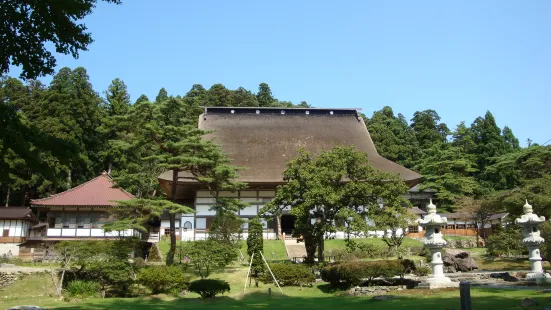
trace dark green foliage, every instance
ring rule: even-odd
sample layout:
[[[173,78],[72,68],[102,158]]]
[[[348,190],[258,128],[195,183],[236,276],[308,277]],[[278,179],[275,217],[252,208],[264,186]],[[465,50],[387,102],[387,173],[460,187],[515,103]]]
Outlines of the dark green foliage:
[[[430,267],[428,266],[417,266],[413,272],[416,276],[420,276],[420,277],[424,276],[428,276],[432,271]]]
[[[230,291],[230,287],[229,283],[223,280],[213,279],[200,279],[202,280],[197,280],[190,283],[188,290],[192,292],[199,294],[203,298],[212,298],[217,295],[225,293]]]
[[[168,293],[178,293],[187,287],[186,277],[181,267],[182,266],[171,266],[162,265],[158,266],[150,266],[141,269],[137,277],[137,282],[149,288],[153,294]]]
[[[161,88],[158,93],[158,94],[155,99],[155,103],[160,104],[158,103],[162,103],[167,100],[168,100],[169,97],[167,92],[165,88]]]
[[[527,250],[521,242],[523,238],[522,233],[519,227],[512,226],[504,229],[500,229],[494,232],[488,237],[487,242],[488,254],[492,256],[511,255],[519,255],[525,252]]]
[[[89,281],[75,280],[68,283],[66,290],[70,297],[84,298],[89,297],[98,297],[100,294],[100,284],[93,281]]]
[[[267,83],[261,83],[259,86],[258,92],[256,96],[257,101],[259,106],[263,107],[267,107],[272,106],[272,103],[277,100],[275,100],[272,95],[271,89]]]
[[[183,246],[183,254],[190,259],[190,263],[196,270],[202,278],[207,278],[214,267],[224,267],[236,259],[237,259],[237,249],[232,245],[213,240],[198,240],[200,241],[186,242]]]
[[[450,131],[445,123],[440,123],[440,117],[436,111],[432,110],[427,110],[423,111],[419,111],[415,112],[413,117],[411,120],[411,127],[414,131],[420,148],[423,150],[429,149],[440,145],[446,143],[447,137],[450,133]]]
[[[265,266],[260,252],[263,251],[263,229],[262,224],[258,218],[255,218],[249,221],[249,225],[247,243],[247,253],[249,257],[253,257],[251,268],[251,275],[256,281],[256,286],[258,286],[258,279],[265,271]]]
[[[371,118],[365,120],[366,126],[375,145],[379,154],[388,159],[401,164],[411,169],[421,157],[421,151],[414,131],[409,125],[402,113],[395,116],[391,107],[385,106],[382,110],[374,112]]]
[[[2,33],[2,44],[0,48],[0,75],[9,72],[9,65],[22,66],[21,78],[31,79],[53,73],[56,65],[56,59],[46,47],[46,42],[54,45],[56,53],[69,54],[75,58],[79,57],[79,51],[86,50],[93,40],[82,19],[91,14],[98,0],[34,1],[5,0],[0,2],[0,9],[3,21],[0,25],[0,33]],[[120,0],[103,0],[110,3],[120,4]]]
[[[295,234],[301,234],[305,243],[308,263],[313,263],[316,250],[318,251],[318,260],[323,262],[323,240],[325,233],[336,230],[334,223],[342,209],[347,208],[363,216],[369,215],[371,218],[388,219],[389,221],[382,220],[377,223],[382,228],[390,228],[397,215],[404,215],[408,201],[404,197],[407,187],[398,175],[380,172],[369,165],[367,155],[356,150],[352,147],[337,147],[315,156],[306,150],[299,150],[299,155],[295,160],[290,161],[284,173],[284,179],[287,183],[279,187],[275,198],[260,213],[278,214],[283,206],[291,206],[291,213],[295,218]],[[385,202],[385,208],[380,208],[379,204],[381,200]]]
[[[535,214],[551,217],[551,146],[539,146],[535,145],[513,153],[506,154],[494,159],[494,163],[487,168],[486,173],[488,179],[493,179],[495,184],[499,184],[498,188],[503,190],[492,195],[493,202],[503,207],[514,216],[520,215],[526,199],[533,205]]]
[[[211,227],[209,233],[209,239],[215,240],[221,242],[237,246],[237,244],[241,238],[242,231],[243,231],[242,227],[244,220],[242,219],[233,212],[219,211],[213,218],[211,223]]]
[[[349,286],[357,286],[367,282],[368,287],[374,278],[380,277],[388,279],[399,276],[402,277],[406,274],[415,271],[415,264],[410,260],[393,260],[391,261],[359,261],[347,262],[326,267],[322,269],[321,276],[324,281],[328,282],[333,286],[338,286],[342,285]]]
[[[274,263],[269,265],[271,270],[278,282],[280,286],[299,286],[310,285],[315,282],[315,277],[310,267],[306,265],[301,264],[283,263]],[[269,272],[266,272],[262,275],[261,280],[265,284],[274,283],[272,276]]]
[[[62,268],[65,269],[73,269],[76,280],[94,281],[100,284],[102,291],[110,291],[113,295],[124,296],[128,293],[128,289],[133,282],[134,276],[134,267],[129,261],[129,254],[139,246],[139,240],[131,239],[108,241],[107,240],[95,241],[90,240],[84,241],[63,241],[56,244],[55,249],[56,253],[60,255]]]
[[[473,175],[477,172],[476,163],[462,153],[460,149],[451,145],[441,145],[427,150],[417,167],[418,171],[426,178],[419,189],[430,189],[437,190],[436,196],[440,202],[439,206],[450,209],[456,199],[465,195],[469,196],[473,195],[477,192],[479,185]]]
[[[549,221],[545,221],[540,227],[541,237],[545,239],[545,243],[541,246],[541,255],[543,259],[548,261],[551,260],[551,224]]]

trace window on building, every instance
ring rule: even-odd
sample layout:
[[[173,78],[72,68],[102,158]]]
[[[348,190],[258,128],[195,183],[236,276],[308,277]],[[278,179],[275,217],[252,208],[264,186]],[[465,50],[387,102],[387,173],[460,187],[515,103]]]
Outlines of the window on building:
[[[192,223],[190,221],[186,221],[183,226],[183,231],[185,232],[192,229]]]
[[[452,225],[447,225],[446,224],[445,229],[455,229],[455,225],[451,224]]]
[[[417,226],[408,226],[408,232],[411,233],[418,233],[419,231],[419,227]]]
[[[465,229],[466,227],[466,225],[464,224],[457,224],[456,227],[456,229]]]
[[[469,229],[475,229],[476,228],[474,224],[466,224],[466,228]]]
[[[196,229],[203,229],[203,230],[207,228],[206,218],[196,218]]]
[[[3,229],[3,233],[2,236],[5,237],[9,237],[9,229]]]
[[[170,228],[165,228],[164,231],[164,235],[170,235]]]

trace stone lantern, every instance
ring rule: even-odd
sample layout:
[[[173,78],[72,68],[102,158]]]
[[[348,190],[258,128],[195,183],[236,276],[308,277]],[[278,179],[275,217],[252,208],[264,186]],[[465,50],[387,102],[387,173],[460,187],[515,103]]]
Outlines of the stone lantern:
[[[419,220],[419,225],[422,226],[425,231],[424,247],[429,249],[431,253],[432,275],[427,281],[430,288],[438,288],[455,286],[448,277],[444,275],[442,255],[441,249],[448,244],[443,238],[441,231],[441,228],[447,224],[447,217],[442,217],[436,213],[436,207],[433,203],[431,198],[430,203],[427,207],[428,214],[421,220]]]
[[[545,217],[541,216],[539,217],[533,213],[533,209],[527,200],[523,208],[523,215],[519,218],[515,219],[515,224],[516,224],[522,227],[523,237],[522,243],[529,249],[529,260],[531,264],[531,272],[527,274],[527,278],[537,278],[542,277],[547,278],[551,277],[549,274],[545,274],[542,267],[542,260],[539,247],[545,241],[540,235],[539,226],[545,221]]]

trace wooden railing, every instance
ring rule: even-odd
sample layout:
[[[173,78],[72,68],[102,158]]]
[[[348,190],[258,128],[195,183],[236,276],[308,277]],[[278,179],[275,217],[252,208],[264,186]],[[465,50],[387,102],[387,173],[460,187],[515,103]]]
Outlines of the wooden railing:
[[[0,237],[0,243],[23,243],[26,241],[26,237],[17,237],[13,236],[15,237]]]

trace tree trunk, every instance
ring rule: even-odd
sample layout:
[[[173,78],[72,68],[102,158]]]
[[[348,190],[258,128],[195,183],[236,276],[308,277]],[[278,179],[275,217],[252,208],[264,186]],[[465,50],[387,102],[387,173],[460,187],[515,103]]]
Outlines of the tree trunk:
[[[71,171],[69,168],[67,177],[66,181],[67,189],[71,189],[72,185]]]
[[[9,205],[10,191],[10,187],[7,188],[6,198],[5,207],[8,207]]]
[[[107,174],[110,175],[111,175],[112,167],[112,163],[110,162],[109,161]]]
[[[282,239],[281,222],[281,215],[277,215],[276,218],[277,228],[276,226],[277,232],[277,236],[278,240],[282,240],[283,238]]]
[[[308,264],[313,264],[315,261],[315,255],[317,247],[317,241],[315,237],[310,233],[304,233],[303,235],[303,239],[304,241],[307,254],[306,261],[304,261]]]
[[[324,262],[324,237],[323,233],[320,232],[318,238],[318,263],[320,263]]]
[[[174,262],[174,257],[176,250],[176,239],[175,228],[176,214],[171,213],[169,214],[170,224],[170,249],[168,253],[167,252],[166,263],[168,265],[172,265]],[[176,204],[176,195],[178,176],[178,170],[173,168],[172,189],[172,201]]]
[[[478,228],[476,228],[476,246],[478,249],[479,245],[479,239],[480,229]]]

